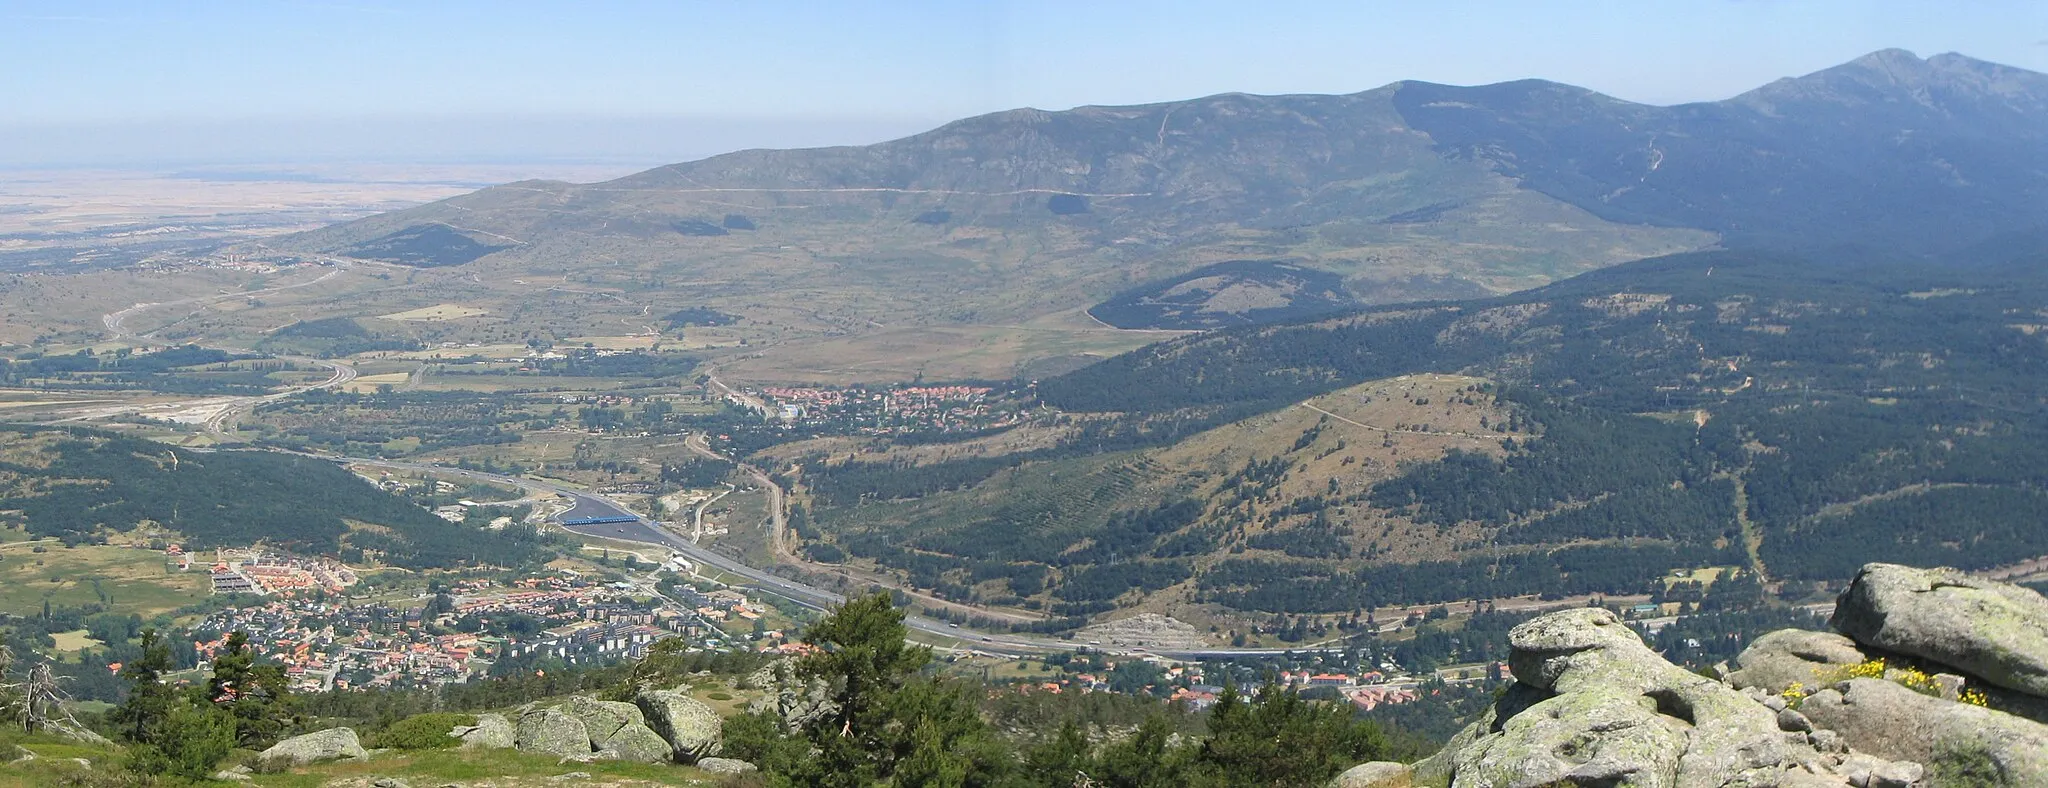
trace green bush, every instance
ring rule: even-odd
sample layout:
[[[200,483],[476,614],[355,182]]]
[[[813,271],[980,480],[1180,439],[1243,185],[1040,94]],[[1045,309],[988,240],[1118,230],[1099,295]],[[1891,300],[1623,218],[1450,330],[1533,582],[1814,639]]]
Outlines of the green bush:
[[[456,726],[473,726],[478,723],[474,714],[435,712],[415,715],[399,721],[373,734],[367,743],[368,747],[407,750],[421,750],[450,748],[459,744],[460,740],[447,734]]]
[[[179,777],[195,781],[207,779],[230,753],[235,742],[235,722],[231,716],[210,706],[185,706],[172,711],[154,741],[137,745],[129,751],[125,765],[128,771],[142,775]]]

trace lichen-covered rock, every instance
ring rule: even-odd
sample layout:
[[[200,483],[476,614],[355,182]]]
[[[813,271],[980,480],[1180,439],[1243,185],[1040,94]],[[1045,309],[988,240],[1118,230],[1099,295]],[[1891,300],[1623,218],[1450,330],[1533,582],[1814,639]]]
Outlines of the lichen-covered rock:
[[[257,771],[272,772],[336,760],[366,760],[368,756],[354,730],[345,726],[288,738],[265,750],[256,757],[254,765]]]
[[[587,757],[593,752],[588,732],[581,721],[568,712],[558,708],[530,709],[520,716],[516,731],[516,746],[520,751],[564,757]]]
[[[465,749],[511,749],[517,746],[516,728],[508,718],[500,714],[487,713],[477,715],[477,724],[473,726],[459,726],[449,733],[461,740],[460,748]]]
[[[1459,734],[1443,751],[1415,766],[1416,783],[1464,788],[1533,788],[1537,786],[1755,786],[1784,784],[1814,776],[1823,785],[1847,785],[1824,770],[1827,762],[1799,735],[1780,732],[1776,713],[1734,689],[1671,665],[1643,644],[1610,610],[1589,608],[1550,613],[1523,623],[1510,632],[1510,664],[1518,681],[1472,726]]]
[[[2048,697],[2048,598],[2022,587],[1974,578],[1952,569],[1921,569],[1891,564],[1867,563],[1838,602],[1830,625],[1862,645],[1950,666],[1993,685],[2038,697]]]
[[[710,707],[695,699],[674,691],[647,689],[637,693],[633,702],[644,714],[648,726],[670,744],[673,757],[677,762],[688,764],[703,758],[717,755],[720,749],[722,721]]]
[[[784,658],[761,668],[742,681],[740,685],[765,690],[764,694],[751,702],[746,710],[753,714],[769,713],[780,719],[786,731],[800,730],[812,722],[836,714],[837,706],[830,698],[830,688],[823,679],[815,677],[805,678],[797,672],[794,661]]]
[[[673,756],[671,745],[651,728],[639,722],[634,722],[620,728],[597,746],[601,750],[616,751],[620,760],[645,763],[659,763],[669,761]]]
[[[2048,726],[1994,710],[1921,694],[1887,680],[1854,679],[1807,697],[1799,708],[1816,725],[1840,734],[1852,749],[1887,759],[1917,762],[1930,767],[1936,786],[1963,772],[1982,772],[2001,776],[1983,785],[2027,786],[2048,785]]]
[[[1774,697],[1795,685],[1809,691],[1832,680],[1831,676],[1843,668],[1862,662],[1869,658],[1852,640],[1839,634],[1788,629],[1768,633],[1754,640],[1735,660],[1736,668],[1727,675],[1727,682],[1738,689],[1759,688]]]
[[[1413,783],[1413,769],[1407,765],[1393,762],[1375,761],[1354,766],[1334,778],[1329,788],[1409,788]]]
[[[697,760],[696,767],[709,774],[720,775],[739,775],[751,773],[758,771],[758,767],[753,763],[742,760],[713,757]]]
[[[600,749],[619,731],[629,725],[645,725],[645,719],[640,709],[631,703],[603,701],[577,695],[558,708],[582,722],[589,736],[591,749]]]

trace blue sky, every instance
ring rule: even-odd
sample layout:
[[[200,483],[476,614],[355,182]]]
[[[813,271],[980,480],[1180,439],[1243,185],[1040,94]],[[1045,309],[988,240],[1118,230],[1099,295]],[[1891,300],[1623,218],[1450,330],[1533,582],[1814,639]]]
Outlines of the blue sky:
[[[636,2],[120,2],[0,0],[0,161],[127,155],[190,158],[530,156],[684,158],[739,146],[864,142],[999,108],[1164,101],[1224,92],[1353,92],[1408,78],[1463,84],[1542,76],[1653,104],[1724,98],[1775,78],[1817,70],[1883,47],[1902,47],[1926,56],[1946,50],[2048,72],[2048,3],[1954,0],[1917,2],[1772,0],[1557,2],[1256,2],[1068,0],[832,3],[771,0]]]

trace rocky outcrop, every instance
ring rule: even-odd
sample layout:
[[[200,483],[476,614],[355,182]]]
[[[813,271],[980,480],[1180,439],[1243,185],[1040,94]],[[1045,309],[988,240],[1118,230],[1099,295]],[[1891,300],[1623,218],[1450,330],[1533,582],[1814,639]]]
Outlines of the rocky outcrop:
[[[1964,773],[2002,774],[2006,780],[1985,785],[2048,785],[2048,726],[1994,710],[1923,694],[1891,681],[1859,677],[1807,696],[1798,709],[1816,725],[1839,733],[1851,748],[1889,758],[1908,760],[1929,765],[1938,776],[1949,777]]]
[[[647,763],[688,762],[717,752],[722,721],[707,706],[677,692],[656,691],[648,702],[625,703],[578,696],[552,707],[533,704],[521,708],[515,723],[502,715],[479,715],[477,725],[456,727],[449,735],[462,739],[462,748],[510,748],[557,757],[567,763],[618,760]]]
[[[1331,782],[1329,788],[1410,788],[1413,784],[1413,770],[1405,764],[1377,761],[1357,765],[1342,773]]]
[[[451,736],[461,739],[460,748],[465,749],[510,749],[517,746],[517,735],[515,726],[506,716],[493,713],[477,714],[477,724],[473,726],[458,726],[449,732]]]
[[[722,720],[710,707],[678,691],[647,689],[636,694],[634,703],[644,714],[649,727],[671,745],[674,761],[687,764],[718,754],[720,750]]]
[[[1727,682],[1738,688],[1758,687],[1771,695],[1781,695],[1793,687],[1814,688],[1825,676],[1872,658],[1850,639],[1837,633],[1799,630],[1781,630],[1758,637],[1736,658],[1738,667],[1727,675]]]
[[[1466,788],[1508,788],[1512,786],[1675,786],[1848,785],[1829,770],[1830,765],[1804,734],[1781,731],[1775,712],[1723,684],[1671,665],[1648,648],[1611,610],[1592,608],[1558,612],[1527,621],[1510,632],[1510,664],[1517,681],[1479,721],[1459,734],[1444,751],[1414,767],[1417,784]]]
[[[588,697],[577,696],[571,698],[559,708],[582,722],[590,736],[593,746],[598,746],[620,729],[630,724],[644,724],[644,717],[637,707],[629,703],[596,700]]]
[[[698,760],[696,767],[708,774],[721,775],[742,775],[758,771],[758,767],[753,763],[742,760],[713,757],[709,757]]]
[[[354,730],[345,726],[288,738],[259,753],[253,765],[257,771],[269,773],[314,764],[339,760],[366,760],[368,756]]]
[[[588,731],[579,719],[561,708],[535,708],[521,714],[516,727],[516,747],[522,751],[550,755],[562,758],[586,758],[593,752]]]
[[[1943,786],[2048,786],[2048,725],[2035,720],[2048,718],[2048,599],[2024,589],[1947,570],[1874,564],[1865,566],[1838,602],[1833,632],[1779,631],[1757,638],[1716,681],[1681,670],[1654,654],[1610,611],[1594,608],[1563,611],[1532,619],[1510,631],[1510,666],[1516,679],[1479,721],[1458,734],[1442,752],[1414,766],[1414,784],[1463,788],[1583,786],[1939,788]],[[1334,786],[1379,785],[1358,779]]]
[[[617,749],[610,743],[624,734],[628,739],[645,740],[638,732],[654,733],[646,727],[644,715],[638,707],[630,703],[597,700],[577,695],[559,708],[583,724],[589,739],[589,747],[594,750]],[[641,760],[637,758],[625,758],[629,760]]]
[[[751,702],[746,711],[756,714],[768,713],[780,719],[786,731],[800,730],[810,723],[836,713],[837,707],[831,699],[829,687],[823,679],[815,677],[804,678],[797,671],[794,660],[782,659],[763,667],[741,681],[740,686],[765,690],[764,694]]]
[[[1866,565],[1838,602],[1830,626],[1867,647],[1949,666],[1986,683],[2036,697],[2048,697],[2048,600],[2035,592],[2009,584],[1977,579],[1952,569],[1921,569],[1889,564]]]
[[[670,743],[646,725],[637,722],[621,727],[598,746],[600,750],[615,752],[618,760],[647,763],[661,763],[672,759],[673,748]]]

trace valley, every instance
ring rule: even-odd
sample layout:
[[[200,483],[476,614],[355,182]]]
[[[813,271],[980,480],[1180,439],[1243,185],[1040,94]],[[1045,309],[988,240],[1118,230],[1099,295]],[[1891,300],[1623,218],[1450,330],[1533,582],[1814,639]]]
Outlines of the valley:
[[[1704,194],[1771,194],[1819,174],[1727,172],[1727,155],[1812,155],[1802,131],[1844,112],[1927,128],[1940,153],[1979,167],[2025,160],[2040,135],[2019,126],[1993,159],[1957,128],[1888,105],[1813,99],[1846,83],[1906,93],[1935,84],[1942,112],[2033,116],[2024,100],[1989,106],[1985,87],[2029,91],[2038,76],[1957,58],[1904,61],[1885,53],[1710,106],[1648,108],[1545,82],[1457,88],[1407,82],[1347,96],[1220,96],[1167,105],[999,113],[868,148],[743,152],[588,184],[528,180],[316,229],[206,246],[132,263],[0,275],[0,415],[15,424],[0,452],[9,531],[96,563],[92,598],[74,581],[25,585],[60,618],[133,613],[183,627],[209,614],[191,575],[148,576],[150,550],[264,550],[341,561],[365,577],[389,615],[456,582],[499,591],[541,576],[695,622],[673,632],[712,652],[782,649],[825,609],[879,590],[903,607],[913,638],[1004,672],[1079,650],[1187,661],[1327,666],[1410,686],[1484,673],[1499,657],[1480,641],[1542,610],[1605,605],[1653,636],[1782,624],[1822,607],[1863,562],[1913,559],[2038,579],[2045,402],[2032,384],[2048,361],[2038,330],[2048,299],[2026,218],[1990,211],[1937,244],[1882,243],[1899,203],[1961,199],[1911,173],[1885,175],[1880,197],[1827,215],[1703,204]],[[458,659],[471,679],[542,664],[514,644],[550,643],[565,666],[638,652],[589,650],[513,619],[479,628],[507,641],[492,659]],[[1726,657],[1732,643],[1671,635],[1691,665]],[[717,592],[751,614],[721,618],[675,600]],[[2033,187],[1990,177],[1970,187],[2023,203]]]
[[[0,16],[0,191],[0,757],[0,788],[568,788],[2019,788],[2048,784],[2048,181],[2048,11],[2016,0],[1963,3],[1197,4],[353,3],[183,4],[18,2]]]

